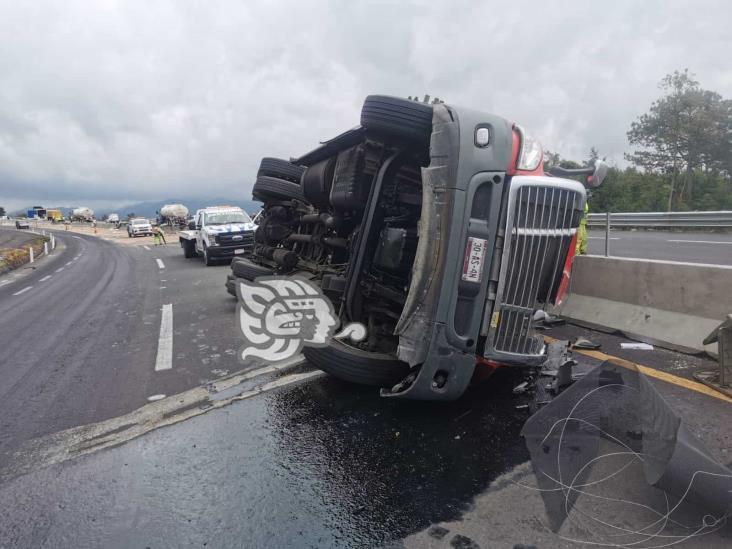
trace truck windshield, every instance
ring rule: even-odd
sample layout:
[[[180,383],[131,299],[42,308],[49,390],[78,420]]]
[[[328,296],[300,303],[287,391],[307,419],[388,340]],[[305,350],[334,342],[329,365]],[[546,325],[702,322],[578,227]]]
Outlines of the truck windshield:
[[[252,221],[247,214],[243,212],[228,212],[224,213],[210,213],[204,214],[205,224],[210,225],[234,223],[248,223]]]

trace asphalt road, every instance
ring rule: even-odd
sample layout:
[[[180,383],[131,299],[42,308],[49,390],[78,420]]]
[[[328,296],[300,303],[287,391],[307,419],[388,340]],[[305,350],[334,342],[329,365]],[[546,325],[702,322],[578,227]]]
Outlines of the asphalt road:
[[[22,247],[27,243],[37,238],[37,235],[25,231],[7,227],[0,227],[0,248],[18,248]]]
[[[535,396],[511,394],[518,379],[506,372],[473,387],[456,403],[440,404],[382,399],[375,390],[338,382],[295,360],[277,372],[258,362],[241,363],[236,354],[243,341],[235,321],[235,300],[223,290],[228,266],[204,267],[199,259],[184,259],[177,243],[155,248],[145,239],[115,243],[94,237],[60,232],[60,248],[34,268],[0,280],[0,510],[0,547],[466,547],[582,547],[568,540],[593,532],[587,524],[568,524],[558,535],[547,530],[541,496],[533,486],[528,453],[519,434]],[[566,326],[551,329],[551,336],[568,339],[581,333],[600,340],[604,350],[679,376],[680,384],[652,381],[721,462],[732,462],[732,427],[728,421],[730,404],[682,386],[692,370],[711,367],[707,360],[663,351],[619,351],[619,338]],[[686,541],[681,547],[727,547],[732,531],[724,530]],[[160,337],[165,314],[172,320],[170,354]],[[613,482],[637,495],[637,479],[619,474]],[[578,356],[581,370],[598,365],[597,359]],[[663,538],[636,547],[648,547],[669,541]]]
[[[711,264],[732,265],[732,233],[672,232],[650,231],[636,230],[638,231],[611,231],[610,238],[610,255],[622,257]],[[605,232],[600,230],[590,230],[589,235],[589,247],[588,254],[605,255]]]

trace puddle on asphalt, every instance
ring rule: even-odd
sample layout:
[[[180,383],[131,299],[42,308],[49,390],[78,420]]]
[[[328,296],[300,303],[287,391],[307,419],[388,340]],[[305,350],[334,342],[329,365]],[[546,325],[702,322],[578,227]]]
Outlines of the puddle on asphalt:
[[[374,389],[355,387],[327,377],[319,382],[268,396],[268,410],[273,433],[283,460],[300,464],[303,474],[321,482],[322,498],[336,502],[340,512],[339,529],[372,547],[397,540],[437,522],[457,519],[469,508],[474,497],[483,491],[497,476],[528,460],[529,456],[519,432],[528,415],[514,409],[521,399],[510,396],[510,380],[472,390],[456,403],[431,403],[382,399]]]

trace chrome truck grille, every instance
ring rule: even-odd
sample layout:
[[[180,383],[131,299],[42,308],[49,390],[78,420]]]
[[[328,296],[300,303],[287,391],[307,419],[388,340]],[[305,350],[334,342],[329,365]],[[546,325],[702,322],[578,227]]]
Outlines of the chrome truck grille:
[[[513,177],[509,193],[503,247],[500,253],[501,262],[494,304],[490,316],[485,351],[486,356],[517,362],[535,362],[544,355],[544,340],[535,334],[532,321],[536,310],[551,301],[561,280],[562,272],[569,245],[579,225],[585,201],[585,190],[580,183],[564,179],[534,176]]]

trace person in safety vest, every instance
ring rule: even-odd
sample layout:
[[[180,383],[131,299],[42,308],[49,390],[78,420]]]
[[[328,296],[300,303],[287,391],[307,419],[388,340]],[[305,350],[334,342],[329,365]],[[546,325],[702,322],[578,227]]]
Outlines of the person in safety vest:
[[[164,233],[160,225],[156,226],[153,232],[155,246],[161,245],[163,244],[167,244]]]
[[[589,206],[587,201],[584,207],[584,212],[577,233],[577,237],[575,255],[583,255],[587,253],[588,243],[588,237],[586,225],[589,211]]]

